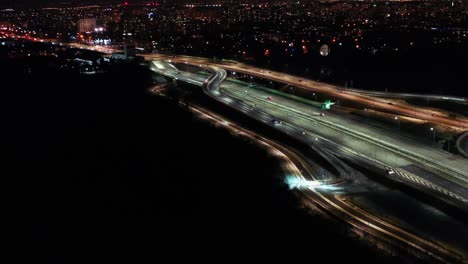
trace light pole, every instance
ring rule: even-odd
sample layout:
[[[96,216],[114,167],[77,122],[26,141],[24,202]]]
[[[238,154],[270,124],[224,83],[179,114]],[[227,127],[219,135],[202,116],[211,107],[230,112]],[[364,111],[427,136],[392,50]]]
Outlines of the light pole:
[[[431,126],[430,131],[434,132],[433,133],[433,145],[435,145],[435,141],[436,133],[435,129],[432,127]]]
[[[398,116],[394,117],[395,121],[396,119],[398,123],[398,130],[400,133],[400,118],[399,120]]]

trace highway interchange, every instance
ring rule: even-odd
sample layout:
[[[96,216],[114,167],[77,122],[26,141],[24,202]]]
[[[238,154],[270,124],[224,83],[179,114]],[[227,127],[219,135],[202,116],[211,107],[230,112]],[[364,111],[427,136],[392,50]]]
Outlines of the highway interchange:
[[[364,210],[355,205],[357,200],[345,195],[338,195],[330,189],[359,193],[363,186],[376,186],[346,162],[362,164],[383,175],[391,170],[397,180],[458,203],[466,207],[468,200],[466,189],[468,176],[468,165],[464,159],[453,157],[449,154],[433,149],[378,131],[379,139],[365,136],[376,132],[371,129],[328,113],[325,117],[320,115],[319,111],[284,98],[275,97],[274,100],[266,100],[267,95],[262,91],[251,89],[247,90],[239,84],[225,81],[228,72],[216,65],[201,64],[199,60],[189,61],[183,57],[177,62],[191,64],[208,70],[213,74],[208,78],[199,74],[180,71],[170,63],[178,59],[170,58],[155,58],[150,55],[146,58],[154,61],[149,67],[154,71],[171,78],[202,87],[205,94],[255,119],[305,143],[317,152],[332,165],[337,173],[326,178],[308,164],[313,162],[291,150],[276,143],[276,148],[286,155],[299,170],[295,170],[293,180],[289,180],[292,186],[301,191],[304,195],[354,226],[365,229],[379,237],[389,238],[409,245],[416,250],[432,256],[437,259],[451,262],[456,259],[466,259],[465,237],[468,233],[465,226],[445,215],[440,220],[436,219],[440,212],[433,208],[426,210],[423,214],[434,218],[434,222],[452,222],[453,231],[446,231],[462,238],[444,238],[445,234],[420,235],[424,231],[424,227],[416,227],[408,217],[396,221],[372,214],[379,205],[369,206]],[[410,198],[388,189],[387,193],[393,193],[392,199],[406,200]],[[442,118],[445,125],[451,125],[448,119],[441,117],[433,120],[438,123]],[[281,120],[282,123],[276,124],[272,120]],[[248,132],[254,137],[260,137],[252,132]],[[386,206],[382,206],[381,211],[385,211]],[[442,243],[448,247],[442,247],[438,243]],[[415,231],[416,235],[405,230]],[[392,209],[385,212],[391,214]],[[387,207],[392,207],[389,202]]]

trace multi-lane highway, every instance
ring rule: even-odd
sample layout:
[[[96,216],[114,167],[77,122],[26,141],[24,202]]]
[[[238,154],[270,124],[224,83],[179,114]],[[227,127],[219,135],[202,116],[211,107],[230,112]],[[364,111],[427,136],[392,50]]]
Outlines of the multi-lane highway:
[[[233,93],[229,95],[241,97],[245,101],[249,101],[254,105],[261,105],[265,110],[270,107],[272,116],[280,116],[285,120],[293,116],[297,117],[291,120],[295,125],[311,129],[311,121],[314,126],[318,124],[332,132],[338,130],[342,133],[335,136],[338,138],[346,134],[353,136],[358,135],[359,142],[353,146],[348,145],[354,141],[349,139],[340,143],[355,149],[357,148],[361,152],[372,151],[372,145],[365,146],[362,141],[380,145],[380,149],[374,151],[374,159],[384,150],[385,154],[383,162],[390,166],[399,167],[403,167],[415,163],[422,163],[423,166],[438,170],[462,186],[467,187],[468,171],[468,163],[464,159],[427,147],[421,145],[414,142],[400,138],[396,138],[392,135],[387,136],[385,131],[376,131],[364,126],[360,123],[352,122],[336,116],[328,116],[326,119],[317,117],[318,113],[293,101],[281,98],[275,98],[274,102],[265,102],[265,96],[253,90],[246,96],[240,92],[244,90],[238,89],[237,94]],[[203,81],[206,77],[202,76],[191,75],[185,80],[193,83],[193,80]],[[412,162],[405,162],[401,163],[398,158],[403,155]],[[236,101],[231,98],[227,98],[225,103],[229,104]],[[423,176],[431,178],[431,174],[423,172]],[[459,193],[466,200],[464,190]],[[221,70],[222,78],[226,77],[225,73]],[[389,160],[393,161],[389,165]],[[171,66],[166,66],[172,69]],[[227,89],[224,92],[231,90]],[[389,154],[394,153],[394,156]]]
[[[359,177],[359,173],[336,157],[338,153],[340,158],[353,156],[354,159],[362,158],[361,162],[369,162],[364,158],[354,156],[352,151],[342,147],[336,142],[331,141],[319,135],[313,133],[288,121],[281,124],[276,124],[271,121],[279,119],[265,111],[266,107],[257,107],[241,100],[234,95],[230,95],[220,91],[219,88],[226,77],[226,72],[220,68],[214,67],[209,67],[213,74],[207,79],[201,75],[197,77],[192,74],[181,72],[168,65],[164,62],[158,62],[152,65],[153,70],[163,74],[195,85],[202,86],[205,93],[211,97],[258,120],[302,141],[321,153],[323,157],[336,167],[337,174],[333,182],[338,179],[343,178],[354,180]],[[333,195],[319,192],[317,188],[304,188],[305,195],[330,210],[353,225],[368,229],[376,233],[376,235],[394,239],[409,245],[426,254],[434,254],[440,258],[447,259],[449,255],[458,259],[458,254],[445,249],[438,245],[420,238],[392,224],[382,220],[354,207],[347,202]],[[312,181],[317,182],[315,178],[311,172],[306,180],[302,177],[308,172],[307,166],[303,165],[302,176],[298,176],[300,182]],[[296,160],[302,159],[296,155]],[[303,164],[300,161],[296,164]],[[288,156],[295,156],[291,154]]]
[[[259,91],[250,89],[247,95],[241,86],[225,82],[222,86],[222,92],[215,91],[218,96],[225,95],[230,97],[223,98],[223,102],[235,108],[238,102],[235,97],[239,98],[249,105],[240,110],[249,115],[256,115],[255,106],[262,109],[262,116],[257,117],[263,122],[270,124],[274,118],[287,121],[281,126],[276,126],[277,129],[284,129],[292,125],[299,128],[295,133],[300,134],[305,131],[311,131],[338,144],[333,150],[336,154],[338,149],[346,149],[348,153],[359,153],[369,157],[373,160],[388,167],[393,167],[395,171],[400,172],[405,175],[411,175],[406,179],[413,179],[418,182],[423,181],[435,182],[438,184],[424,184],[432,189],[467,202],[468,196],[465,189],[468,185],[468,165],[466,160],[404,138],[397,137],[393,134],[383,130],[377,130],[373,127],[328,113],[326,117],[321,117],[318,111],[310,107],[286,98],[275,97],[273,101],[266,100],[267,95]],[[194,84],[201,83],[205,80],[204,76],[186,73],[181,74],[174,70],[175,77]],[[421,167],[430,167],[445,175],[448,179],[440,178],[421,169]],[[225,78],[225,73],[221,70],[220,76]],[[270,114],[265,117],[265,113]],[[171,68],[169,65],[164,67]]]
[[[236,89],[223,89],[224,92],[248,102],[253,106],[257,105],[263,107],[263,110],[269,112],[271,116],[262,118],[263,122],[271,122],[273,116],[287,121],[303,130],[311,130],[339,143],[340,145],[337,149],[347,147],[350,153],[357,152],[371,158],[375,161],[390,168],[407,181],[418,184],[423,187],[466,203],[468,199],[468,194],[466,190],[468,183],[468,164],[465,159],[451,155],[400,137],[396,137],[387,131],[377,130],[367,127],[361,123],[351,122],[345,118],[341,118],[337,116],[327,115],[326,119],[317,116],[317,112],[311,112],[311,108],[283,98],[276,97],[274,102],[265,100],[265,96],[254,90],[250,90],[248,95],[243,93],[244,89],[237,88],[237,92],[230,92]],[[203,76],[190,75],[187,79],[192,82],[198,78],[201,82],[205,77]],[[231,98],[227,98],[225,103],[230,104],[237,102]],[[222,87],[229,87],[227,83]],[[430,171],[436,170],[436,174]],[[426,168],[431,168],[429,172]]]
[[[157,54],[143,54],[146,60],[164,60],[181,63],[188,63],[195,65],[216,66],[223,69],[247,74],[261,78],[268,79],[282,83],[318,92],[343,100],[354,101],[370,108],[378,109],[404,116],[416,118],[430,122],[434,124],[449,126],[455,129],[463,130],[468,128],[468,119],[462,117],[455,120],[437,111],[418,106],[404,104],[397,102],[391,102],[381,99],[356,93],[346,93],[342,87],[305,79],[300,77],[275,71],[260,68],[240,63],[228,63],[214,62],[209,59],[184,56],[169,56]]]

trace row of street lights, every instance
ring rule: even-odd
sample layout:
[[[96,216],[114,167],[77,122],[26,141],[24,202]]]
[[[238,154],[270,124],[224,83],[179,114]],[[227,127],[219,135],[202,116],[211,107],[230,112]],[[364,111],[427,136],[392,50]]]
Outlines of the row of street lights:
[[[436,130],[432,127],[430,127],[430,131],[434,132],[432,133],[433,135],[433,145],[435,145],[436,134]],[[397,120],[398,124],[398,130],[400,133],[400,118],[397,116],[395,116],[394,119]],[[367,110],[366,108],[365,110]]]

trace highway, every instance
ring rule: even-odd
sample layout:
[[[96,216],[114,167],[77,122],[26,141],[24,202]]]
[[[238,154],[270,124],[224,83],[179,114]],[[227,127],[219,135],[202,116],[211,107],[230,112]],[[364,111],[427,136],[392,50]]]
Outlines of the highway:
[[[436,100],[439,101],[446,101],[458,103],[468,103],[467,98],[463,97],[443,95],[428,95],[424,94],[402,93],[389,92],[377,91],[369,91],[365,90],[355,89],[346,88],[346,91],[365,95],[381,97],[388,98],[414,99]]]
[[[462,131],[468,128],[468,118],[450,119],[446,114],[419,106],[410,105],[397,102],[393,102],[356,93],[346,93],[342,87],[305,79],[301,77],[256,67],[240,63],[229,63],[213,62],[209,59],[184,56],[170,56],[158,54],[142,54],[145,59],[150,61],[155,60],[166,60],[172,62],[185,63],[189,63],[193,65],[214,66],[227,70],[247,74],[261,78],[267,79],[321,93],[342,100],[347,100],[360,103],[369,108],[382,110],[404,116],[416,118],[430,122],[433,124],[449,126],[455,129]]]
[[[265,100],[266,94],[250,89],[248,95],[244,94],[244,90],[241,86],[224,81],[221,93],[215,89],[211,91],[218,96],[223,102],[237,109],[240,100],[247,103],[240,108],[244,113],[254,117],[269,125],[273,125],[271,120],[276,119],[288,121],[282,125],[274,127],[290,135],[295,136],[299,135],[301,140],[310,138],[314,140],[305,142],[309,144],[315,143],[319,139],[320,149],[327,149],[329,153],[339,154],[343,158],[356,162],[357,158],[364,158],[378,164],[383,168],[390,167],[403,179],[419,185],[423,187],[466,203],[468,199],[466,188],[468,165],[462,157],[455,158],[451,155],[403,138],[397,138],[390,133],[370,127],[327,113],[327,117],[320,117],[317,111],[288,99],[277,97],[272,101]],[[206,77],[188,73],[178,73],[174,70],[176,77],[196,85],[202,85]],[[448,179],[429,173],[424,170],[414,170],[429,165],[439,165],[443,172],[447,171],[451,172]],[[460,179],[452,179],[455,174],[460,174]],[[218,75],[223,79],[226,75],[221,71]],[[167,70],[170,66],[160,66]],[[368,135],[378,135],[377,139]],[[255,111],[261,107],[263,112]],[[307,133],[307,137],[303,135],[303,131]]]
[[[297,182],[296,187],[302,193],[306,203],[313,202],[355,227],[386,241],[390,240],[410,246],[420,253],[426,254],[445,262],[457,261],[461,256],[434,243],[400,228],[393,224],[383,220],[370,214],[350,203],[346,199],[335,194],[327,191],[327,187],[336,183],[339,177],[333,177],[332,182],[325,179],[319,179],[318,170],[312,166],[298,154],[293,150],[287,148],[276,142],[269,140],[224,119],[218,115],[200,107],[192,107],[193,111],[223,125],[232,130],[239,131],[243,136],[247,136],[256,140],[266,147],[276,150],[278,158],[284,160],[283,167],[289,176],[294,176]],[[246,111],[253,112],[258,112],[258,118],[267,117],[266,123],[271,124],[271,118],[259,110],[253,109],[248,105],[244,105],[241,103],[235,104],[230,97],[222,95],[218,90],[219,85],[225,77],[222,71],[215,71],[214,75],[204,82],[197,81],[197,85],[203,85],[204,92],[217,100],[228,103]],[[337,161],[338,171],[347,175],[355,173],[355,170],[342,163]],[[333,143],[321,140],[317,141],[314,136],[308,141],[312,147],[322,147],[322,144],[328,145]],[[284,125],[285,131],[295,135],[302,135],[301,131],[295,131],[293,127],[288,128],[288,125]],[[183,75],[177,78],[184,79]]]
[[[419,164],[423,167],[435,164],[444,170],[442,174],[449,170],[452,175],[448,177],[452,179],[454,174],[460,174],[460,181],[453,179],[462,186],[458,187],[453,184],[448,186],[440,181],[440,176],[435,179],[427,173],[416,173],[430,182],[438,182],[452,191],[458,189],[458,194],[466,198],[466,181],[468,166],[465,158],[450,154],[401,136],[398,132],[384,129],[370,125],[359,120],[355,120],[340,112],[327,111],[325,117],[319,114],[324,111],[292,99],[274,95],[272,100],[265,100],[270,94],[262,90],[245,88],[236,83],[225,82],[222,86],[225,93],[257,106],[279,118],[302,128],[319,134],[323,137],[330,139],[348,148],[384,163],[398,171],[408,173]]]

